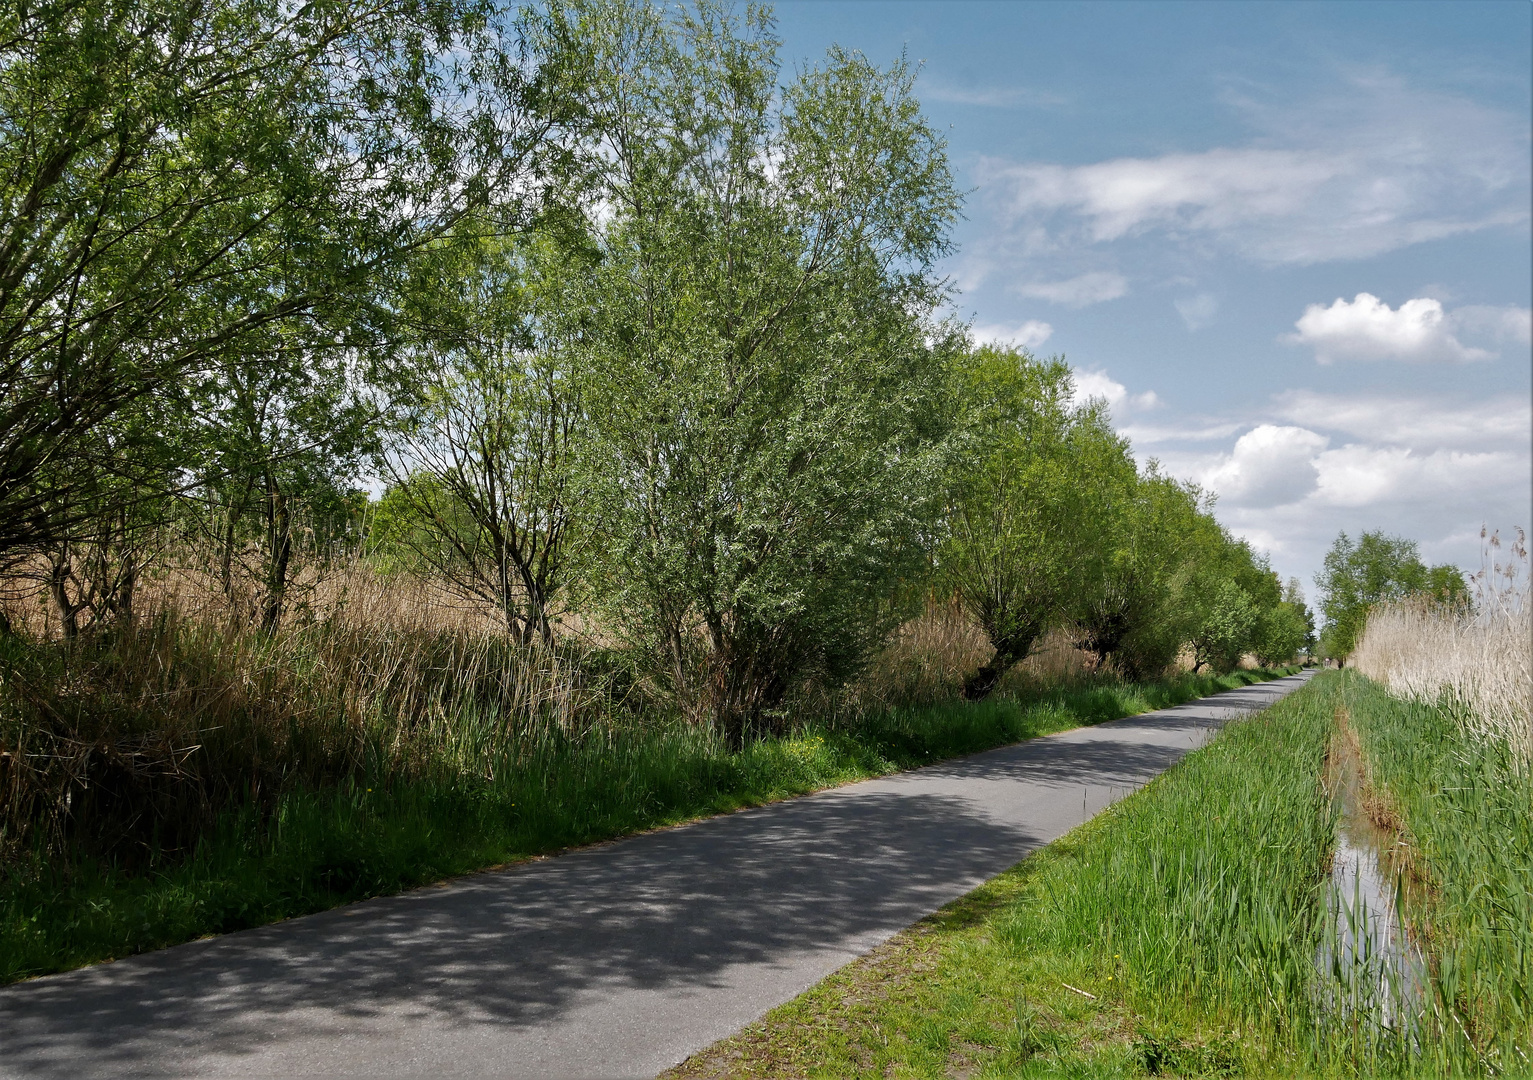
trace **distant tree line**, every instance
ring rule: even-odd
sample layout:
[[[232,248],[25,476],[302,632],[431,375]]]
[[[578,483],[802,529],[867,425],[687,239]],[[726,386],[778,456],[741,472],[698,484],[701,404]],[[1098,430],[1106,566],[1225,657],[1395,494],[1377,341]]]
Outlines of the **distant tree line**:
[[[1284,587],[1262,557],[1220,528],[1202,491],[1135,463],[1099,401],[1079,401],[1068,367],[1009,347],[977,346],[945,311],[952,293],[937,271],[961,205],[940,138],[921,113],[907,62],[881,68],[840,48],[795,74],[782,70],[770,15],[705,1],[681,10],[629,0],[565,0],[509,12],[482,0],[399,0],[291,5],[268,0],[59,0],[6,8],[0,25],[0,565],[42,577],[67,637],[132,621],[136,587],[172,544],[192,548],[250,624],[275,633],[292,610],[296,566],[359,549],[386,571],[430,574],[492,607],[520,641],[556,646],[559,620],[578,610],[683,709],[740,735],[776,725],[794,686],[849,681],[931,592],[959,601],[994,649],[963,691],[983,698],[1053,630],[1127,676],[1150,677],[1185,653],[1198,668],[1289,659],[1312,642],[1313,625],[1296,582]],[[376,504],[355,488],[367,473],[386,484]]]

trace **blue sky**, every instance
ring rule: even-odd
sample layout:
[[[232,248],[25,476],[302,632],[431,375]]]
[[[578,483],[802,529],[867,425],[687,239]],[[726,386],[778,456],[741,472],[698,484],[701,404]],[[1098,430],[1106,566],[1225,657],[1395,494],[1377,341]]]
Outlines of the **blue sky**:
[[[1217,516],[1313,592],[1312,577],[1336,532],[1378,528],[1418,540],[1427,559],[1479,568],[1480,528],[1528,527],[1533,516],[1533,348],[1530,344],[1533,81],[1533,6],[1526,3],[897,3],[788,0],[775,5],[787,66],[820,58],[834,42],[886,63],[903,52],[923,65],[917,89],[929,116],[946,134],[956,176],[969,193],[956,256],[945,265],[978,337],[1018,341],[1041,355],[1064,354],[1085,388],[1106,397],[1136,453],[1218,492]]]

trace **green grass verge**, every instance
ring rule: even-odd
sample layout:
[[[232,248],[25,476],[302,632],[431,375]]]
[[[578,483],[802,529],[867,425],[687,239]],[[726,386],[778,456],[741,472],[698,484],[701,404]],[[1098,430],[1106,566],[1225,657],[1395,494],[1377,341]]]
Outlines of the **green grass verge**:
[[[402,783],[385,775],[322,791],[299,791],[283,796],[273,809],[226,812],[190,858],[134,873],[100,862],[12,865],[0,882],[0,981],[7,982],[292,917],[553,851],[804,793],[1054,732],[1157,709],[1273,676],[1271,672],[1239,672],[1227,677],[1183,677],[1155,684],[1095,684],[985,702],[893,711],[836,727],[807,724],[789,738],[764,740],[735,751],[702,731],[680,727],[595,732],[580,738],[545,737],[484,775],[453,774]]]
[[[1490,1075],[1533,1076],[1533,777],[1515,761],[1506,746],[1469,739],[1453,701],[1432,704],[1401,702],[1367,679],[1347,671],[1344,691],[1352,725],[1359,736],[1381,816],[1397,827],[1410,855],[1409,866],[1422,886],[1410,892],[1417,902],[1413,921],[1427,941],[1433,959],[1424,1064],[1442,1073],[1459,1070]]]
[[[1320,783],[1341,685],[1324,675],[1253,719],[1231,723],[1213,744],[1189,756],[1149,786],[746,1029],[675,1069],[674,1077],[825,1076],[992,1077],[1190,1075],[1291,1075],[1307,1069],[1315,1027],[1312,987],[1333,825],[1332,810]]]

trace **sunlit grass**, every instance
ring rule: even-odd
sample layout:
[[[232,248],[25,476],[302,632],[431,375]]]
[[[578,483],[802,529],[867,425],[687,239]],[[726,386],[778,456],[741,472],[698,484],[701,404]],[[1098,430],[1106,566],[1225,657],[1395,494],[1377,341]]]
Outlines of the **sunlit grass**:
[[[1475,718],[1462,715],[1460,706],[1398,700],[1367,679],[1353,676],[1347,680],[1348,707],[1362,743],[1372,781],[1400,821],[1412,868],[1422,883],[1412,915],[1431,960],[1431,1000],[1426,1004],[1427,1061],[1440,1070],[1459,1069],[1505,1075],[1533,1075],[1533,782],[1515,750],[1504,741],[1465,737]]]

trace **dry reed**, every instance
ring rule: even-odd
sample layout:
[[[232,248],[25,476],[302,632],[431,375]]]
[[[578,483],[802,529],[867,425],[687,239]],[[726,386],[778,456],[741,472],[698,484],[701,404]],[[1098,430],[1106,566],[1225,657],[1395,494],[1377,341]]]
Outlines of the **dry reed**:
[[[10,658],[0,679],[0,856],[21,850],[60,851],[74,843],[104,851],[179,849],[192,842],[220,808],[239,802],[265,803],[294,786],[323,786],[373,771],[404,778],[435,771],[484,776],[541,738],[585,734],[608,720],[612,698],[583,672],[571,651],[516,643],[491,613],[455,601],[428,581],[378,575],[359,562],[307,583],[302,602],[275,635],[261,632],[207,575],[182,567],[162,573],[143,588],[133,622],[62,642],[42,605],[10,603],[11,622],[26,634],[7,643]]]
[[[0,859],[28,850],[169,853],[191,845],[222,809],[235,805],[271,806],[288,790],[329,786],[365,775],[489,777],[554,739],[612,736],[617,726],[664,724],[671,715],[606,656],[592,627],[571,619],[555,649],[515,641],[492,609],[463,600],[429,579],[380,574],[361,560],[308,564],[290,591],[294,601],[276,633],[259,629],[259,596],[229,588],[192,553],[162,560],[136,591],[133,616],[66,640],[36,573],[12,575],[0,595],[17,637],[0,640],[8,655],[0,676]],[[932,599],[922,614],[899,629],[856,685],[838,690],[804,687],[790,704],[796,716],[852,719],[890,707],[931,705],[956,699],[964,680],[991,654],[989,643],[955,603]],[[1054,633],[1002,681],[1001,693],[1060,687],[1089,677],[1088,658]]]
[[[921,614],[900,626],[847,695],[846,703],[857,709],[933,704],[957,698],[965,681],[994,653],[991,644],[957,601],[932,595]],[[1080,682],[1092,673],[1091,655],[1075,647],[1063,631],[1051,631],[1036,643],[1030,656],[1007,673],[996,689],[1002,694],[1048,686],[1055,687]]]
[[[1477,598],[1472,608],[1454,609],[1420,597],[1379,605],[1372,611],[1352,659],[1354,667],[1401,698],[1434,702],[1448,694],[1466,712],[1469,729],[1478,737],[1507,744],[1525,769],[1533,762],[1533,605],[1530,596],[1525,539],[1520,528],[1504,563],[1498,557],[1501,545],[1496,536],[1487,539],[1485,566],[1475,579]]]

